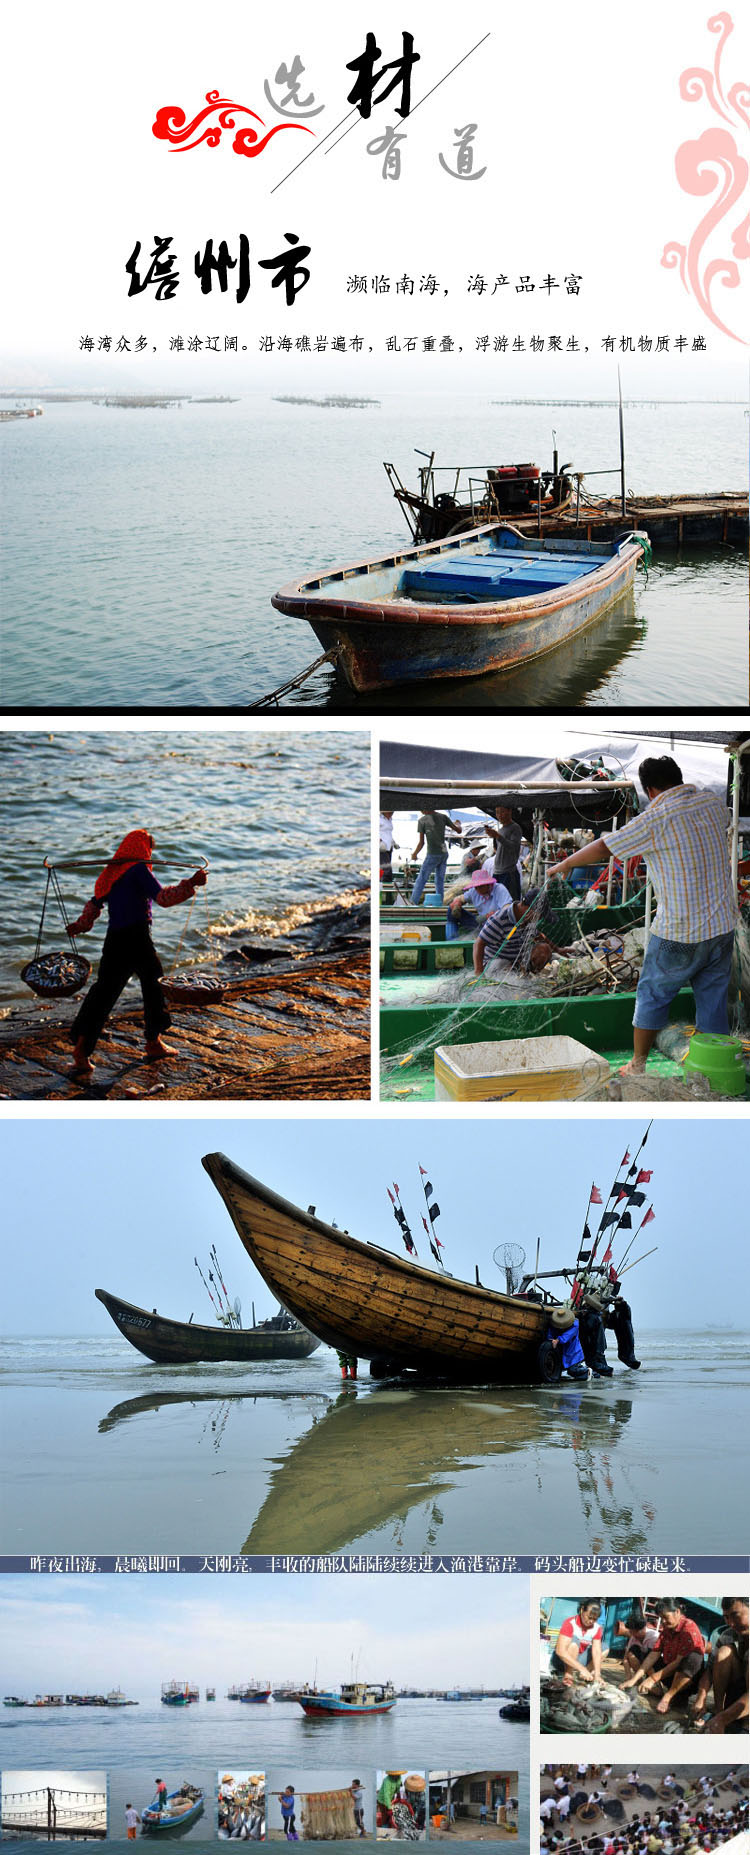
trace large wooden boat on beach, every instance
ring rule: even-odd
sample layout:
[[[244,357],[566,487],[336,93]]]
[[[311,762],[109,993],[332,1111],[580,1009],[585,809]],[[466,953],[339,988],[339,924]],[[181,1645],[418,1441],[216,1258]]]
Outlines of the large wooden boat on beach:
[[[286,1201],[220,1153],[205,1155],[202,1162],[225,1203],[245,1249],[274,1293],[325,1342],[344,1352],[369,1360],[374,1377],[413,1368],[423,1373],[468,1380],[514,1381],[540,1376],[539,1356],[549,1321],[542,1300],[506,1294],[460,1280],[359,1240]]]
[[[135,1348],[154,1363],[172,1365],[216,1361],[254,1362],[271,1359],[300,1359],[308,1357],[319,1345],[319,1340],[303,1326],[284,1312],[247,1329],[220,1325],[209,1326],[177,1321],[131,1304],[101,1289],[94,1292],[106,1308],[118,1329]]]
[[[513,669],[567,642],[612,609],[633,584],[638,562],[649,557],[648,537],[635,531],[599,543],[575,537],[530,539],[516,527],[494,522],[459,536],[321,571],[284,586],[271,600],[276,609],[309,623],[325,651],[335,651],[337,669],[356,693],[436,678],[462,678]]]

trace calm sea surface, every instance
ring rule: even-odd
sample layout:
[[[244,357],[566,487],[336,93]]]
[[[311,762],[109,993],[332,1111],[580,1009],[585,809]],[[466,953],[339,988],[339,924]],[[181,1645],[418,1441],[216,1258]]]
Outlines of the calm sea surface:
[[[220,734],[111,731],[93,735],[21,733],[0,735],[3,908],[0,917],[0,1002],[31,998],[17,975],[34,948],[45,885],[43,858],[86,866],[60,873],[70,919],[92,892],[94,875],[128,829],[144,824],[151,831],[157,845],[155,871],[161,882],[176,882],[203,856],[209,863],[209,879],[192,909],[157,910],[157,941],[166,963],[184,933],[181,959],[206,959],[221,927],[263,932],[271,925],[292,926],[297,906],[346,893],[366,881],[369,868],[369,737],[363,733],[298,733],[268,728]],[[64,944],[59,915],[52,904],[44,933],[47,948]],[[97,957],[103,940],[101,927],[81,943]]]
[[[235,1552],[263,1553],[344,1551],[521,1553],[650,1552],[716,1553],[718,1513],[724,1552],[743,1551],[750,1513],[747,1338],[734,1329],[697,1333],[652,1331],[636,1335],[642,1369],[636,1375],[615,1364],[615,1378],[586,1387],[422,1388],[372,1383],[366,1376],[342,1393],[335,1353],[323,1347],[305,1362],[170,1368],[147,1364],[120,1337],[6,1338],[0,1344],[3,1415],[0,1467],[5,1492],[0,1523],[0,1553]],[[731,1474],[724,1447],[732,1437]]]
[[[217,1701],[170,1709],[152,1695],[140,1695],[138,1707],[124,1709],[66,1708],[33,1711],[0,1709],[0,1756],[3,1768],[41,1766],[73,1769],[96,1764],[117,1775],[114,1788],[118,1803],[122,1790],[121,1771],[134,1788],[136,1808],[152,1800],[155,1776],[163,1775],[171,1790],[186,1778],[200,1785],[214,1784],[217,1771],[232,1771],[232,1765],[267,1771],[270,1763],[311,1770],[352,1764],[352,1774],[364,1768],[491,1769],[519,1771],[520,1793],[525,1818],[528,1788],[528,1727],[499,1719],[497,1698],[453,1703],[427,1699],[400,1699],[389,1714],[309,1720],[297,1704],[272,1702],[250,1707],[225,1699],[217,1676]]]
[[[321,650],[308,626],[271,610],[272,592],[304,572],[407,543],[407,531],[381,468],[387,458],[408,485],[416,484],[417,446],[448,466],[531,459],[548,469],[555,426],[562,460],[592,472],[618,465],[617,411],[611,407],[494,406],[481,398],[389,395],[379,408],[328,410],[247,396],[232,404],[129,411],[86,404],[46,405],[42,420],[7,422],[0,433],[5,490],[4,645],[0,700],[13,707],[242,707],[297,673]],[[660,562],[628,603],[577,642],[510,676],[409,691],[385,702],[395,713],[434,707],[746,706],[747,699],[747,562],[739,550],[727,549]],[[742,405],[644,405],[627,409],[627,481],[633,492],[700,492],[747,488],[747,424]],[[357,708],[356,699],[337,694],[327,668],[310,680],[294,698],[297,708]],[[591,478],[593,494],[615,489],[615,476]]]

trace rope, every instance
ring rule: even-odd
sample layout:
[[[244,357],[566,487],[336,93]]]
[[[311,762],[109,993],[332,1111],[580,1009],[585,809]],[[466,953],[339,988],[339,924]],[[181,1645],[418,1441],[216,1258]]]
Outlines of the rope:
[[[248,712],[261,710],[273,706],[278,706],[279,699],[299,687],[317,670],[326,663],[335,664],[339,658],[339,649],[336,647],[319,656],[301,672],[256,701],[245,706]]]
[[[78,952],[75,938],[70,932],[67,912],[57,872],[54,866],[47,863],[45,858],[45,865],[47,869],[47,879],[44,894],[34,956],[35,961],[40,958],[44,925],[50,887],[59,909],[66,935],[70,942],[74,955]]]

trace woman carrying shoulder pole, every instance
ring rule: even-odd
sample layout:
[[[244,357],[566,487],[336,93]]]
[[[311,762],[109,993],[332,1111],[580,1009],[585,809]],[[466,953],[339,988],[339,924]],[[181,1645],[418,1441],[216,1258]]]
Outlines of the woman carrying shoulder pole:
[[[128,833],[96,880],[94,895],[85,905],[78,920],[67,929],[72,936],[90,931],[106,903],[109,922],[96,980],[88,992],[69,1031],[74,1045],[73,1079],[87,1081],[93,1074],[91,1055],[109,1015],[130,977],[137,976],[142,989],[147,1060],[156,1062],[173,1054],[160,1035],[171,1023],[160,984],[164,972],[151,936],[152,902],[167,908],[191,900],[197,887],[207,883],[203,868],[171,887],[162,886],[152,872],[153,837],[143,829]]]

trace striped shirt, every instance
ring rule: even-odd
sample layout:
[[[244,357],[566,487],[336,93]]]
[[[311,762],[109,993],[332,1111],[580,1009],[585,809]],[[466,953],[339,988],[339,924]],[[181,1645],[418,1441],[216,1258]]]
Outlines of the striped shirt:
[[[617,858],[644,855],[658,903],[653,923],[654,932],[666,940],[694,944],[732,931],[739,916],[733,890],[727,838],[727,815],[725,803],[710,792],[682,784],[657,795],[643,812],[617,831],[601,833],[604,842]]]

